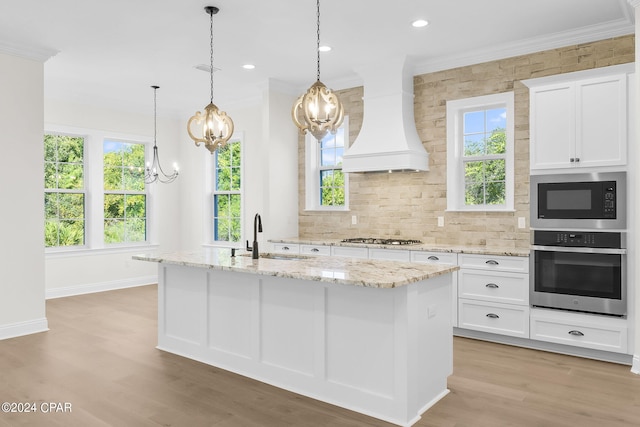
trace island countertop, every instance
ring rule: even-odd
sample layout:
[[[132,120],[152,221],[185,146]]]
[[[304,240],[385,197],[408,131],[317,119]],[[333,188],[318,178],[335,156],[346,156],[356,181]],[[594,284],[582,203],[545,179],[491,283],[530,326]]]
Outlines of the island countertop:
[[[181,252],[159,252],[133,255],[133,259],[160,263],[240,272],[261,275],[326,282],[377,288],[394,288],[456,271],[460,267],[441,264],[425,264],[389,261],[359,259],[340,257],[302,256],[290,256],[278,254],[260,254],[261,258],[253,260],[250,253],[237,253],[235,257],[231,257],[231,250],[226,248],[205,248],[197,251]]]

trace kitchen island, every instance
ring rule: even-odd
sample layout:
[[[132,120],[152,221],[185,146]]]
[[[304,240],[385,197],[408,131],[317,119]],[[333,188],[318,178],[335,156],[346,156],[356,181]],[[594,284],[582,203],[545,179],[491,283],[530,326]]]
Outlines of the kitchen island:
[[[255,260],[248,256],[231,256],[230,249],[205,249],[196,252],[135,255],[134,259],[159,263],[158,292],[158,348],[271,384],[275,386],[404,426],[414,424],[425,411],[448,393],[447,378],[452,372],[451,284],[456,266],[419,264],[334,257],[290,256],[263,254]]]

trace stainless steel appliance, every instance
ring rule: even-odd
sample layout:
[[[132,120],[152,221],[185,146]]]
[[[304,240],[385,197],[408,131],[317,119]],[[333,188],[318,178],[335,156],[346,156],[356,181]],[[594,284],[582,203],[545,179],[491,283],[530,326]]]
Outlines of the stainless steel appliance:
[[[546,229],[621,229],[626,229],[626,172],[608,172],[606,173],[587,173],[552,175],[531,175],[531,228]]]
[[[534,306],[622,316],[627,314],[626,269],[626,254],[625,233],[609,232],[533,231],[530,264],[530,303]]]
[[[350,238],[344,239],[340,242],[347,243],[374,244],[383,245],[410,245],[423,243],[419,240],[403,239],[396,239],[392,238],[390,239],[365,237],[367,238]]]

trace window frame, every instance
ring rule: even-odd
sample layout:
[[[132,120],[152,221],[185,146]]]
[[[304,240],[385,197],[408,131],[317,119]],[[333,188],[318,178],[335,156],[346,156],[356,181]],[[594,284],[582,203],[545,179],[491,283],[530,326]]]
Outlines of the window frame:
[[[153,137],[121,133],[49,123],[45,123],[43,134],[59,134],[73,136],[83,136],[85,141],[84,150],[85,217],[85,245],[69,247],[45,247],[43,238],[43,246],[47,258],[82,256],[88,253],[94,254],[109,253],[124,253],[140,251],[141,248],[152,249],[159,247],[157,242],[158,234],[156,215],[157,204],[154,185],[145,185],[147,205],[147,238],[145,242],[137,242],[118,244],[105,244],[104,237],[104,196],[103,173],[103,146],[104,140],[114,140],[133,143],[144,144],[145,150],[145,159],[150,159],[152,155]]]
[[[514,162],[514,91],[474,97],[450,101],[447,101],[446,133],[447,137],[447,211],[505,211],[510,212],[514,211],[514,183],[515,179]],[[465,166],[463,131],[463,118],[465,113],[477,111],[484,111],[496,108],[505,108],[507,117],[505,131],[506,141],[505,154],[480,156],[477,161],[489,160],[497,158],[505,158],[505,203],[498,205],[487,204],[465,205]]]
[[[349,211],[349,173],[343,172],[344,178],[344,192],[345,204],[342,206],[330,206],[321,204],[322,193],[320,176],[322,171],[331,170],[342,170],[342,167],[330,166],[331,167],[321,166],[321,160],[320,143],[308,132],[305,137],[305,211]],[[343,130],[344,138],[344,152],[349,148],[349,117],[345,116],[343,122],[339,128]]]

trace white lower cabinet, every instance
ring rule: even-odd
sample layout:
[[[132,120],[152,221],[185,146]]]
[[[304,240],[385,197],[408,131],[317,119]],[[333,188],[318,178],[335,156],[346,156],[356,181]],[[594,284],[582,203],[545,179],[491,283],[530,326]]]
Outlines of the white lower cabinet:
[[[612,317],[582,313],[575,313],[553,310],[533,308],[531,312],[530,335],[531,339],[592,349],[621,353],[627,353],[628,347],[627,339],[628,333],[626,320]]]
[[[298,244],[284,243],[273,243],[273,251],[276,253],[291,253],[296,254],[300,253],[300,245]]]
[[[369,255],[368,255],[370,259],[375,259],[396,261],[400,261],[409,262],[411,257],[410,256],[410,251],[404,250],[399,250],[379,248],[369,248]]]
[[[331,246],[331,255],[334,256],[350,257],[355,258],[360,258],[365,259],[369,258],[368,248],[364,247],[337,246]]]
[[[301,244],[299,253],[307,255],[318,255],[327,256],[331,255],[331,251],[330,246],[322,245],[313,245]]]
[[[520,305],[506,304],[477,300],[459,299],[459,316],[458,327],[486,332],[525,338],[529,338],[529,307]]]
[[[468,329],[523,338],[529,338],[529,277],[528,273],[529,261],[527,257],[500,256],[493,256],[470,254],[459,254],[458,259],[460,269],[458,273],[458,327]]]

